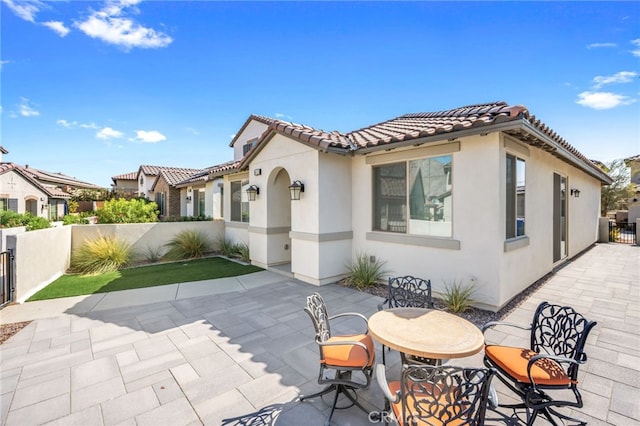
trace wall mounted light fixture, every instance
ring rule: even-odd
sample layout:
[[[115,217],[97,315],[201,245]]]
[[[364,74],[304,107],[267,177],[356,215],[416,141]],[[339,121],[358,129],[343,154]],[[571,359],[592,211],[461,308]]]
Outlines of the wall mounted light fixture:
[[[255,201],[256,199],[256,197],[259,193],[259,187],[258,187],[255,185],[250,185],[246,190],[246,191],[248,198],[249,201]]]
[[[571,190],[570,188],[570,195],[576,197],[577,199],[580,195],[580,190],[576,188],[572,188]]]
[[[191,196],[187,196],[186,199],[187,203],[191,202],[192,198]]]
[[[304,185],[301,181],[297,180],[296,180],[289,186],[290,194],[290,199],[293,200],[300,200],[300,194],[305,191],[304,190]]]

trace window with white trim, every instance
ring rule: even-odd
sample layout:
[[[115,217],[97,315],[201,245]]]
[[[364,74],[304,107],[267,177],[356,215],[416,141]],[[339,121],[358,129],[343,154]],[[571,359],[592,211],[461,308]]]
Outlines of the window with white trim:
[[[442,237],[452,237],[452,187],[451,183],[452,163],[452,155],[444,155],[382,165],[373,167],[373,203],[374,217],[373,229],[380,231]]]

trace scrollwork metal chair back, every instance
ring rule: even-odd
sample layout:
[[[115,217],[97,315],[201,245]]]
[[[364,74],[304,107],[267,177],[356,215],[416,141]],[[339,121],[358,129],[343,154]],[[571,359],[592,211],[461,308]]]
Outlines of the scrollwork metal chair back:
[[[327,341],[331,336],[331,330],[326,305],[322,297],[317,292],[307,297],[306,306],[305,310],[311,318],[316,332],[316,341],[321,342]]]
[[[579,360],[583,360],[587,357],[583,352],[589,329],[595,324],[590,322],[582,315],[570,307],[555,305],[543,302],[538,307],[534,315],[531,332],[531,348],[534,352],[551,354],[561,357]],[[575,379],[577,378],[577,369],[580,364],[570,364],[568,368],[568,375]]]
[[[388,287],[388,308],[405,307],[414,307],[433,308],[432,292],[430,280],[423,279],[410,276],[396,277],[389,278]]]
[[[387,408],[392,408],[396,417],[402,415],[402,421],[397,422],[402,425],[483,425],[485,417],[490,384],[494,372],[492,369],[468,368],[453,366],[440,366],[410,365],[404,367],[401,376],[398,394],[398,382],[392,382],[389,386],[389,391],[383,388],[383,392],[389,401],[390,396],[396,399],[390,401],[393,405],[387,403]]]

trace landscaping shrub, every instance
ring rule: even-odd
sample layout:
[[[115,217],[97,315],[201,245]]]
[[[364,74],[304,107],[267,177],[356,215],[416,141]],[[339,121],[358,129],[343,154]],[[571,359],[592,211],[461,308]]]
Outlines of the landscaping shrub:
[[[150,262],[154,263],[158,261],[162,258],[162,249],[158,247],[147,246],[144,257],[148,262]]]
[[[29,213],[20,214],[12,211],[0,211],[0,228],[7,228],[25,226],[27,231],[49,228],[51,224],[49,220],[41,217],[35,216]]]
[[[49,228],[51,227],[51,223],[49,220],[42,217],[38,217],[30,215],[28,215],[26,222],[26,231],[30,231]]]
[[[242,242],[241,242],[234,245],[234,253],[244,261],[246,262],[250,262],[249,246],[246,244]]]
[[[217,238],[216,243],[219,251],[225,256],[229,257],[233,257],[235,253],[235,243],[231,240],[227,238],[223,235],[221,235]]]
[[[465,285],[461,280],[454,280],[453,282],[445,283],[445,291],[442,296],[442,300],[447,310],[453,313],[460,313],[464,312],[471,307],[474,302],[472,296],[475,291],[475,281]]]
[[[115,237],[108,237],[100,236],[94,239],[86,241],[82,246],[73,253],[71,260],[71,271],[77,273],[88,275],[95,275],[118,270],[129,262],[131,255],[131,246],[126,242]]]
[[[191,230],[187,230],[177,233],[165,246],[169,248],[165,256],[167,259],[183,259],[198,258],[203,256],[207,253],[211,251],[211,246],[207,238],[201,233]]]
[[[349,274],[346,279],[347,282],[359,289],[369,287],[381,281],[388,272],[384,267],[387,262],[376,259],[372,261],[372,257],[366,253],[356,255],[356,260],[347,266]]]
[[[63,216],[63,225],[80,224],[89,224],[88,215],[87,211],[82,213],[78,214],[70,214]]]
[[[96,214],[99,223],[145,223],[158,221],[158,205],[154,202],[149,202],[143,199],[132,199],[128,200],[120,198],[105,201],[103,207],[96,210]]]

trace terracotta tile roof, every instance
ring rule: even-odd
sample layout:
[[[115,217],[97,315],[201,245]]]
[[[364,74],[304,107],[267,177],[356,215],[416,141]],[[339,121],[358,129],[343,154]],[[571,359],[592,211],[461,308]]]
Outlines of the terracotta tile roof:
[[[32,172],[33,169],[29,169],[11,162],[6,162],[0,163],[0,174],[2,174],[13,171],[19,174],[34,186],[46,194],[51,198],[71,198],[70,194],[52,185],[44,184],[37,179]]]
[[[157,174],[154,182],[151,187],[153,191],[155,187],[160,178],[162,178],[171,186],[175,186],[179,183],[199,173],[203,172],[203,169],[178,168],[176,167],[152,166],[145,166],[148,167],[154,167]]]
[[[631,157],[626,158],[623,160],[625,163],[630,162],[640,161],[640,155],[636,155]]]
[[[112,176],[111,178],[114,182],[117,180],[137,180],[137,176],[138,172],[134,171],[135,172],[131,172],[122,174],[116,176]]]
[[[470,105],[443,111],[406,114],[389,120],[347,133],[335,131],[330,132],[280,120],[273,120],[258,142],[241,160],[240,169],[244,169],[270,139],[276,134],[281,134],[322,151],[330,151],[344,154],[357,153],[365,154],[371,151],[387,149],[412,144],[420,144],[436,140],[459,137],[469,134],[479,134],[495,131],[503,131],[529,144],[545,150],[559,158],[584,170],[604,183],[611,183],[610,177],[551,129],[530,113],[526,107],[519,105],[509,105],[502,101],[482,104]]]
[[[25,172],[31,175],[40,182],[65,185],[71,186],[76,188],[93,189],[101,189],[101,187],[87,182],[81,181],[73,177],[57,172],[48,172],[28,166],[17,166],[24,169]]]
[[[199,173],[193,175],[185,180],[180,182],[176,184],[176,187],[183,187],[188,186],[192,184],[199,184],[215,178],[229,173],[237,170],[238,168],[239,161],[230,161],[221,164],[209,167]]]

